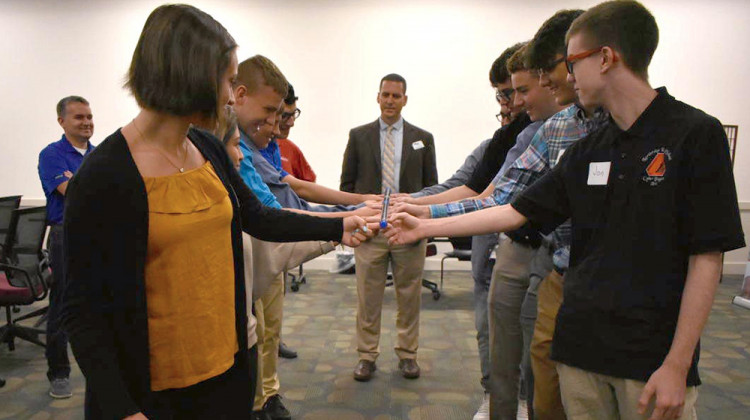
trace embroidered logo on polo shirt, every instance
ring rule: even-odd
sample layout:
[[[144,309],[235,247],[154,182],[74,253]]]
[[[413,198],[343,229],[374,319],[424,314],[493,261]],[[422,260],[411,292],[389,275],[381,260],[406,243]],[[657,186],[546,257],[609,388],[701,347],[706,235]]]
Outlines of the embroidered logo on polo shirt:
[[[642,158],[642,162],[647,163],[644,174],[641,179],[648,184],[652,186],[656,186],[663,181],[667,171],[667,162],[672,160],[671,152],[666,147],[663,147],[650,151],[647,155]]]

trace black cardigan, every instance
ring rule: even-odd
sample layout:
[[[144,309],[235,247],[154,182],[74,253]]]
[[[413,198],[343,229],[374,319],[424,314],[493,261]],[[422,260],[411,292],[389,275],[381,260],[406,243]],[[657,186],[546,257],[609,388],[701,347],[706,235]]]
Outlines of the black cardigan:
[[[149,346],[144,272],[148,234],[148,202],[144,183],[122,134],[119,130],[110,136],[88,156],[70,183],[67,191],[64,224],[67,271],[67,286],[64,293],[63,323],[77,361],[86,379],[86,418],[122,418],[139,412],[150,393]],[[235,280],[235,306],[237,335],[240,352],[247,347],[245,290],[241,230],[266,241],[341,240],[343,229],[342,219],[325,219],[307,216],[263,206],[234,170],[222,145],[212,135],[191,128],[188,137],[213,167],[226,188],[233,204],[232,237]]]

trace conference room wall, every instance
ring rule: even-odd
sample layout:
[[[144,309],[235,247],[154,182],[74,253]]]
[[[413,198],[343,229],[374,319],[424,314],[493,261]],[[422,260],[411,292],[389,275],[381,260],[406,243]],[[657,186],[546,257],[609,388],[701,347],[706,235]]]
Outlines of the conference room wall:
[[[542,22],[560,8],[587,8],[598,2],[585,0],[516,2],[494,1],[288,0],[284,1],[203,0],[190,2],[223,23],[240,45],[238,53],[240,60],[259,53],[272,59],[295,86],[303,113],[290,137],[301,147],[324,185],[337,187],[349,128],[375,120],[379,112],[375,99],[379,80],[385,73],[398,72],[407,78],[409,102],[403,113],[407,120],[434,133],[440,179],[450,176],[476,144],[489,137],[498,126],[494,116],[499,110],[486,75],[492,62],[506,46],[531,38]],[[3,0],[0,4],[0,23],[4,36],[0,37],[0,98],[0,126],[4,129],[0,141],[0,195],[24,194],[27,203],[44,203],[36,169],[39,150],[62,134],[53,109],[61,97],[75,93],[90,99],[96,125],[94,145],[135,116],[138,108],[121,84],[146,16],[162,1]],[[719,118],[722,122],[741,126],[735,171],[741,208],[750,210],[750,148],[743,145],[743,135],[750,126],[750,116],[745,110],[750,87],[746,73],[750,60],[745,42],[750,38],[750,2],[738,0],[645,0],[660,26],[661,38],[649,75],[653,86],[666,85],[674,96]],[[747,259],[745,250],[729,254],[737,266]]]

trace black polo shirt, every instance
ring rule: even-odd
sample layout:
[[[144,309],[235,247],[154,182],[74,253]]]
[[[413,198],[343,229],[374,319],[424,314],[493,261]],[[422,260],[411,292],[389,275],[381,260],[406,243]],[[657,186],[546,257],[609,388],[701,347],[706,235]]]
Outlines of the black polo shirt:
[[[558,315],[552,350],[552,359],[574,367],[616,377],[646,381],[662,363],[670,348],[675,332],[690,256],[711,251],[727,251],[745,246],[726,136],[718,120],[673,98],[661,87],[656,97],[629,130],[623,131],[612,121],[567,149],[560,162],[551,172],[527,189],[512,205],[545,233],[569,218],[573,219],[570,267],[565,275],[564,300]],[[697,347],[687,378],[687,386],[699,385],[700,381],[697,370],[698,352]]]
[[[475,169],[466,185],[478,194],[485,190],[492,181],[499,171],[505,160],[508,152],[516,143],[516,137],[532,122],[525,112],[516,117],[512,122],[502,127],[495,132],[484,154]]]

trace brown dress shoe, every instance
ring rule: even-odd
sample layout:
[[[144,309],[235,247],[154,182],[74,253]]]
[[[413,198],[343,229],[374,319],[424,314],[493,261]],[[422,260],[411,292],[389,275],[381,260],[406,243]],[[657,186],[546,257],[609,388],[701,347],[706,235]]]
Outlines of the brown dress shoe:
[[[399,362],[399,368],[401,371],[404,378],[411,379],[417,379],[420,375],[420,369],[415,359],[401,359]]]
[[[370,380],[376,368],[375,362],[361,359],[356,366],[353,373],[354,379],[358,381],[365,382]]]

